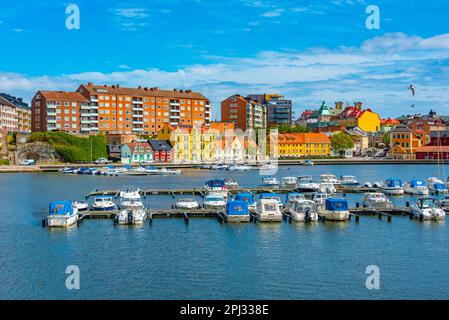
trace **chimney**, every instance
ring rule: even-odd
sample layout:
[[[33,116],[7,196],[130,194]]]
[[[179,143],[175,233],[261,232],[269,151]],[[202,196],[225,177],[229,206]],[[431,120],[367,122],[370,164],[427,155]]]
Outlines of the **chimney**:
[[[153,91],[157,91],[158,89],[158,87],[153,87]]]
[[[141,88],[142,90],[142,86],[138,86],[139,91]]]
[[[118,84],[116,84],[116,88],[119,88],[121,86]]]
[[[88,82],[88,86],[93,86],[93,83],[92,82]]]
[[[354,105],[356,109],[361,110],[362,110],[363,103],[361,102],[355,102]]]
[[[148,91],[148,88],[146,87],[143,88],[145,89],[143,90]]]
[[[344,109],[343,108],[343,104],[345,104],[341,101],[337,101],[339,102],[335,102],[335,109],[340,110]]]
[[[115,85],[112,85],[112,88],[115,89]]]

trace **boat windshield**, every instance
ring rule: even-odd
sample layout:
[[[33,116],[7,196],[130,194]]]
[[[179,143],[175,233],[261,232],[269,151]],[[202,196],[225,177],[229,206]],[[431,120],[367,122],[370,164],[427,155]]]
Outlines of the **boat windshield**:
[[[265,204],[264,205],[264,211],[270,212],[274,211],[278,211],[276,209],[276,205],[271,203],[267,203]]]
[[[295,206],[295,211],[302,212],[304,212],[308,210],[312,210],[313,208],[310,204],[302,203],[296,203]]]
[[[424,208],[434,208],[438,207],[437,203],[433,200],[435,199],[423,199],[421,202],[421,207]]]
[[[213,201],[215,202],[220,201],[224,201],[223,198],[219,197],[208,197],[207,196],[206,201]]]

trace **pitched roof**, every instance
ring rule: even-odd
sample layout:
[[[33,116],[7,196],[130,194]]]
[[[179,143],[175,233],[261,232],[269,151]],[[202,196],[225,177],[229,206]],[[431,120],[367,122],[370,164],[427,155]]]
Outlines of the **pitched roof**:
[[[149,142],[154,151],[168,151],[172,150],[172,147],[169,141],[165,140],[149,140]]]
[[[15,105],[13,104],[8,100],[0,96],[0,105],[3,105],[11,107],[15,107]]]
[[[135,147],[138,147],[136,148],[142,147],[146,149],[147,148],[151,147],[149,143],[144,141],[140,141],[140,142],[134,140],[134,141],[131,142],[126,144],[130,149],[132,153]]]
[[[171,90],[162,90],[156,87],[148,88],[150,87],[138,87],[136,88],[122,87],[118,85],[106,86],[108,85],[95,85],[91,83],[83,85],[91,94],[106,94],[104,93],[115,94],[133,96],[140,96],[172,98],[176,99],[178,98],[208,100],[205,96],[198,92],[194,92],[190,90],[179,90],[175,89]]]
[[[294,143],[298,144],[307,143],[330,143],[330,140],[328,136],[324,133],[288,133],[286,134],[279,134],[278,139],[278,143],[281,144],[290,144]]]
[[[65,100],[74,101],[85,102],[89,102],[89,100],[81,94],[77,92],[57,91],[40,91],[37,93],[39,93],[48,100]]]

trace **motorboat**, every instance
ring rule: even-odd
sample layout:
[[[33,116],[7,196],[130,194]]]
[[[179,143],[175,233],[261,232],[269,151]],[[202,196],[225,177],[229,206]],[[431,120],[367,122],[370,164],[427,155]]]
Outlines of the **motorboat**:
[[[298,177],[298,179],[295,191],[302,193],[314,193],[319,191],[321,186],[317,183],[313,182],[313,177],[309,175],[305,175],[303,176]]]
[[[282,200],[280,195],[275,193],[261,193],[260,195],[260,199],[269,199],[276,200],[281,208],[285,205],[284,204]]]
[[[427,195],[429,194],[429,190],[426,185],[426,182],[423,180],[412,179],[409,183],[406,183],[404,187],[404,192],[408,194],[415,195]]]
[[[204,190],[208,193],[218,193],[222,194],[224,198],[227,198],[228,194],[228,188],[226,185],[225,181],[220,179],[211,179],[206,182],[204,186]]]
[[[404,188],[402,180],[394,178],[390,178],[385,181],[385,183],[380,186],[380,191],[381,191],[386,194],[391,195],[403,195],[405,191],[404,192]]]
[[[257,168],[260,170],[272,170],[277,169],[277,166],[273,164],[268,163],[268,164],[261,165]]]
[[[304,200],[305,200],[305,198],[304,194],[295,192],[291,192],[287,194],[285,204],[288,205],[292,205],[295,201]]]
[[[429,188],[429,192],[436,194],[445,194],[449,193],[449,191],[445,183],[441,180],[438,178],[432,177],[427,179],[427,187]]]
[[[59,170],[59,172],[63,174],[77,174],[79,169],[78,168],[66,167]]]
[[[130,186],[120,189],[119,193],[119,197],[121,198],[134,199],[141,199],[140,190],[141,189],[131,186]]]
[[[224,216],[226,222],[248,222],[250,219],[248,204],[246,201],[240,200],[230,200],[226,205]]]
[[[325,204],[326,199],[330,198],[329,194],[325,193],[321,193],[320,192],[313,194],[312,199],[312,200],[317,206],[321,206]]]
[[[302,165],[307,166],[313,166],[314,164],[314,162],[312,160],[308,159],[303,161]]]
[[[297,182],[297,178],[295,177],[283,177],[281,180],[281,185],[288,188],[290,187],[294,188],[295,187]]]
[[[255,210],[255,215],[258,220],[262,222],[281,222],[282,220],[282,213],[281,213],[278,201],[274,199],[260,199],[257,203]]]
[[[205,198],[203,205],[204,208],[207,209],[220,210],[224,209],[226,205],[226,201],[222,194],[220,193],[209,193]]]
[[[102,195],[94,198],[94,202],[92,205],[92,209],[96,211],[105,211],[116,210],[117,206],[113,200],[113,197],[108,195]]]
[[[199,208],[200,206],[198,202],[193,198],[180,198],[182,199],[178,199],[174,205],[174,208],[177,209],[181,209],[194,210]]]
[[[446,215],[445,212],[441,206],[439,199],[433,198],[428,197],[426,198],[421,198],[415,203],[410,206],[412,216],[420,220],[444,220]]]
[[[279,186],[279,182],[277,178],[273,177],[266,177],[262,179],[262,186],[269,187],[277,187]]]
[[[439,203],[442,208],[446,211],[449,211],[449,196],[447,196],[444,198],[439,200]]]
[[[47,217],[46,222],[48,227],[68,227],[76,224],[78,220],[78,210],[72,201],[54,201],[49,204],[49,213]]]
[[[89,209],[89,206],[87,202],[85,201],[72,201],[74,206],[79,210],[77,211],[85,211]]]
[[[324,174],[320,175],[320,183],[330,183],[334,185],[337,184],[341,183],[340,182],[335,175],[329,174]]]
[[[349,208],[348,207],[348,203],[346,199],[334,198],[329,198],[325,200],[325,205],[319,208],[319,214],[323,220],[336,221],[345,221],[349,220],[350,216]]]
[[[132,210],[137,209],[143,209],[144,207],[144,205],[140,198],[136,199],[137,198],[129,198],[123,197],[125,198],[120,198],[120,209],[128,209]]]
[[[142,208],[137,208],[133,209],[126,209],[122,210],[117,214],[116,218],[116,222],[121,225],[141,225],[145,223],[146,217],[146,211]]]
[[[164,167],[158,169],[154,167],[152,167],[145,169],[145,172],[150,175],[181,175],[182,173],[183,172],[179,169],[168,169]]]
[[[240,194],[236,194],[234,198],[235,201],[244,201],[247,203],[249,210],[254,210],[256,206],[256,203],[253,194],[249,193],[238,193]]]
[[[227,170],[232,171],[246,171],[251,170],[251,167],[246,165],[236,165],[238,164],[230,166]]]
[[[333,183],[327,182],[320,182],[319,187],[319,189],[320,193],[333,194],[335,194],[337,191]]]
[[[232,190],[239,189],[240,187],[237,181],[231,178],[226,178],[225,180],[224,178],[225,186],[229,189],[227,190]]]
[[[289,212],[291,217],[293,221],[302,222],[313,222],[318,221],[318,213],[317,208],[314,202],[310,200],[298,200],[294,201],[288,212]]]
[[[86,175],[91,173],[91,169],[86,167],[82,167],[77,170],[77,174],[81,174]]]
[[[365,193],[363,203],[362,201],[362,205],[363,207],[374,208],[392,208],[393,206],[392,202],[387,198],[385,194],[378,192],[374,192],[372,193]]]
[[[227,165],[223,164],[220,164],[216,165],[211,166],[211,168],[209,169],[214,170],[226,170],[230,167]]]
[[[359,184],[355,176],[347,175],[342,175],[340,178],[340,184],[343,186],[358,186]]]

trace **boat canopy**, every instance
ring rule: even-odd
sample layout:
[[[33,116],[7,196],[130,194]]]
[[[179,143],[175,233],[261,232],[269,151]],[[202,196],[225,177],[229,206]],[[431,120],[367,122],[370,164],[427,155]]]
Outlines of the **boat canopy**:
[[[249,215],[248,204],[246,201],[234,200],[233,201],[229,201],[226,205],[226,213],[229,215]]]
[[[68,213],[72,214],[73,210],[72,203],[71,201],[53,201],[55,202],[51,202],[49,206],[49,214],[52,215],[64,215]]]
[[[411,181],[410,184],[411,187],[422,187],[426,186],[426,182],[422,180],[417,180],[415,179]]]
[[[304,195],[302,193],[292,192],[290,193],[288,193],[286,197],[286,201],[287,203],[289,199],[296,199],[294,198],[304,199]]]
[[[225,187],[225,181],[223,180],[217,179],[214,179],[207,181],[206,184],[208,187],[216,188],[219,187]]]
[[[253,204],[255,202],[254,197],[251,193],[240,193],[236,195],[235,194],[234,200],[237,201],[244,201],[250,204]]]
[[[388,179],[386,182],[386,186],[389,187],[402,187],[403,185],[403,184],[402,180],[398,179]]]
[[[326,199],[325,206],[326,210],[333,211],[347,211],[348,209],[348,204],[347,200],[343,199],[333,198],[328,198],[330,199]]]
[[[435,183],[434,185],[434,189],[437,190],[447,190],[447,188],[445,184],[443,183]]]
[[[261,193],[260,195],[260,199],[275,198],[279,198],[280,200],[280,195],[279,195],[275,193]]]

